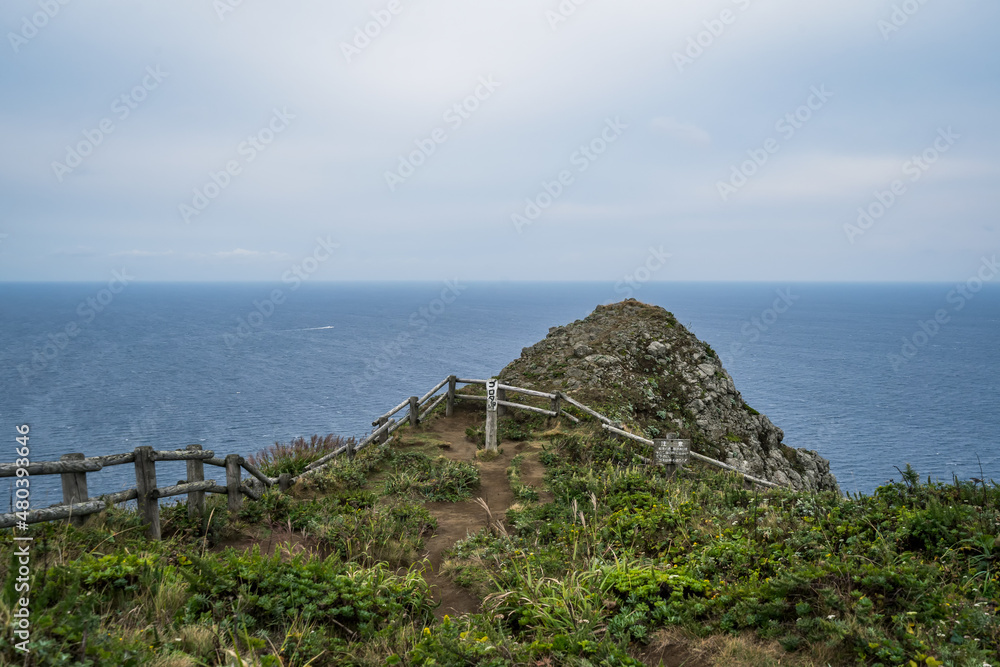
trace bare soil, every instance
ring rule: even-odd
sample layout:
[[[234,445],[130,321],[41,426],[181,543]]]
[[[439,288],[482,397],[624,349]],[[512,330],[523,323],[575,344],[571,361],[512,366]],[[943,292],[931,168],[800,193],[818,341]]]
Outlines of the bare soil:
[[[686,644],[679,642],[659,646],[651,645],[637,657],[648,667],[712,667],[714,663]]]
[[[444,558],[444,553],[456,543],[486,527],[490,520],[502,522],[504,516],[514,499],[506,474],[511,460],[516,454],[515,443],[500,443],[501,455],[490,461],[478,461],[480,473],[480,490],[475,494],[487,503],[491,517],[474,499],[461,502],[428,502],[424,504],[438,522],[438,526],[433,536],[425,541],[426,557],[431,565],[424,575],[430,586],[433,598],[441,603],[435,614],[440,618],[447,614],[452,616],[479,612],[481,600],[446,576],[439,574]],[[438,446],[440,454],[452,460],[472,462],[476,461],[476,445],[467,439],[465,433],[466,428],[480,425],[482,417],[473,413],[458,412],[451,418],[437,418],[420,427],[420,431],[432,434],[446,444]]]

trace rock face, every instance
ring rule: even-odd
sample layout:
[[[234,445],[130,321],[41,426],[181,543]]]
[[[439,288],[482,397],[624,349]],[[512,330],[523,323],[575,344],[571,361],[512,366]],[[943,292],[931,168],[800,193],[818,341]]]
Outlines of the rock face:
[[[549,391],[559,390],[619,421],[640,428],[649,439],[673,432],[690,439],[694,450],[761,478],[805,490],[840,490],[827,462],[814,451],[784,446],[782,430],[745,403],[712,348],[695,337],[666,310],[630,299],[607,306],[599,306],[591,315],[566,326],[552,328],[545,339],[522,351],[521,357],[507,366],[499,376],[504,383]]]

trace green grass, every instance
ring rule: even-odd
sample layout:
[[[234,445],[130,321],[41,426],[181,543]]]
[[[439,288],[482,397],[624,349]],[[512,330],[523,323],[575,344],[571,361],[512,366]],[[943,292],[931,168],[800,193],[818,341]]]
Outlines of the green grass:
[[[308,464],[348,444],[355,444],[354,438],[343,438],[332,434],[324,437],[314,435],[308,440],[302,437],[293,440],[287,444],[277,443],[253,456],[248,457],[248,461],[259,468],[265,474],[272,477],[276,477],[282,473],[288,473],[294,476],[303,472]]]
[[[182,505],[163,508],[164,541],[148,543],[136,512],[117,508],[92,518],[83,528],[54,523],[33,526],[31,577],[32,665],[181,667],[248,665],[291,667],[365,666],[640,665],[636,656],[669,636],[705,648],[706,665],[998,665],[1000,636],[1000,488],[991,483],[925,483],[907,466],[901,480],[859,497],[748,488],[741,478],[700,468],[683,469],[672,481],[639,463],[634,447],[610,440],[587,424],[542,434],[535,423],[523,428],[548,444],[539,455],[554,502],[544,504],[519,480],[523,456],[515,457],[508,472],[519,502],[507,514],[507,530],[480,531],[451,549],[444,570],[483,598],[483,614],[435,621],[421,554],[435,521],[422,502],[465,498],[479,484],[477,467],[414,451],[372,446],[350,460],[342,457],[288,495],[269,490],[259,501],[247,500],[237,521],[229,522],[223,497],[210,496],[207,516],[190,522]],[[0,563],[0,664],[24,664],[10,630],[17,598],[17,562],[8,555]],[[270,535],[281,533],[308,545],[313,553],[263,553]],[[221,549],[232,538],[259,544],[248,550]],[[4,555],[15,551],[11,531],[0,531]],[[292,451],[271,460],[275,466],[289,465],[301,455]]]
[[[746,488],[741,478],[699,470],[684,470],[674,484],[644,468],[623,466],[595,441],[587,450],[573,437],[560,440],[548,454],[548,481],[557,499],[551,505],[522,507],[507,514],[514,531],[509,538],[481,534],[457,547],[452,568],[467,582],[489,582],[489,610],[504,616],[508,632],[526,642],[561,642],[567,656],[599,636],[624,644],[646,641],[657,628],[680,627],[695,636],[750,632],[801,656],[823,655],[823,664],[996,664],[1000,630],[994,613],[1000,600],[1000,541],[996,536],[1000,510],[1000,488],[969,483],[920,484],[911,472],[907,482],[883,486],[873,495],[847,499],[829,493],[816,495],[780,490],[760,492]],[[594,634],[579,633],[580,623]]]
[[[475,465],[465,462],[453,461],[442,456],[434,458],[419,452],[396,453],[392,460],[392,471],[385,479],[384,492],[386,496],[415,495],[430,501],[446,501],[455,502],[470,498],[473,491],[479,487],[479,471]]]
[[[528,485],[523,483],[521,479],[521,467],[525,457],[522,453],[512,459],[511,464],[507,471],[508,480],[515,497],[518,501],[527,503],[538,502],[539,498],[539,494],[537,490]]]

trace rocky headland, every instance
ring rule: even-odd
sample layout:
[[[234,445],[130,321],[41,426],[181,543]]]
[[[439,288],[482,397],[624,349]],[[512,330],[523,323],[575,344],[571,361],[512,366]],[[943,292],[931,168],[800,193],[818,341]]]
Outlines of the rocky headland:
[[[567,325],[552,328],[544,340],[522,350],[521,356],[504,368],[499,377],[504,383],[547,391],[561,391],[651,438],[671,433],[691,440],[694,451],[727,463],[751,475],[802,490],[839,490],[836,478],[831,474],[829,462],[814,451],[789,447],[783,443],[784,432],[745,402],[714,350],[679,323],[671,313],[661,308],[631,299],[597,308],[590,316]]]

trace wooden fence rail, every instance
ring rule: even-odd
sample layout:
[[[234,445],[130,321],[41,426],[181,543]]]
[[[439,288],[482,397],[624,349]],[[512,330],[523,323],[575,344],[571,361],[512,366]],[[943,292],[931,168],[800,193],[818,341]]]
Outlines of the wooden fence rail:
[[[445,400],[448,398],[447,395],[441,395],[433,402],[427,407],[423,414],[419,415],[419,419],[423,420],[435,409]]]
[[[734,467],[716,460],[691,451],[690,456],[707,464],[740,474],[747,480],[760,485],[775,488],[785,488],[780,485],[769,481],[754,477],[741,471]],[[652,446],[654,445],[654,441],[628,432],[620,428],[606,424],[601,424],[604,429],[621,436]],[[649,458],[639,457],[648,462]]]
[[[419,399],[419,403],[423,404],[427,401],[432,397],[450,381],[450,377],[445,379],[433,388],[422,397]]]
[[[27,519],[23,521],[30,524],[34,523],[65,519],[74,519],[102,511],[106,508],[105,500],[95,500],[86,502],[69,505],[62,504],[43,509],[27,511]],[[0,528],[12,528],[23,520],[13,513],[0,515]]]
[[[497,388],[503,392],[510,391],[541,398],[546,398],[552,400],[552,409],[548,410],[502,400],[497,401],[497,405],[509,408],[526,410],[551,416],[565,416],[576,423],[581,422],[578,418],[560,408],[560,402],[565,402],[599,421],[604,429],[650,446],[655,445],[652,440],[627,432],[609,418],[561,392],[548,393],[501,384]],[[766,487],[783,488],[782,485],[752,476],[732,466],[695,452],[690,452],[690,457],[716,467],[734,472],[741,475],[749,481]],[[457,379],[457,382],[467,384],[486,385],[487,380],[469,379]],[[464,400],[486,401],[486,396],[459,395]],[[640,456],[639,458],[647,463],[654,463],[651,459]]]
[[[187,494],[188,516],[193,519],[205,515],[205,493],[226,494],[229,513],[233,517],[240,511],[243,496],[259,499],[265,489],[277,485],[283,493],[299,478],[326,468],[341,455],[353,456],[356,452],[372,444],[385,444],[393,438],[393,433],[404,425],[417,425],[445,402],[447,417],[453,416],[456,400],[487,401],[486,397],[457,393],[458,385],[486,385],[488,380],[464,379],[451,374],[422,396],[411,396],[372,422],[373,430],[358,443],[351,440],[345,445],[309,464],[301,474],[294,477],[286,473],[272,479],[237,453],[218,458],[213,450],[202,450],[201,445],[191,445],[183,450],[160,451],[148,446],[138,447],[132,452],[87,458],[81,453],[65,454],[56,462],[33,462],[23,468],[12,463],[0,464],[0,478],[17,476],[19,468],[26,470],[28,475],[61,475],[63,502],[50,507],[19,513],[0,514],[0,528],[10,528],[22,522],[27,524],[66,519],[79,523],[87,516],[104,510],[108,505],[136,500],[147,525],[147,533],[151,539],[161,539],[159,499]],[[498,383],[497,409],[523,410],[552,417],[562,416],[578,424],[582,420],[565,409],[571,407],[599,421],[605,430],[647,445],[654,445],[653,441],[628,432],[604,415],[559,391],[550,393]],[[134,463],[136,479],[135,488],[89,498],[86,476],[107,467]],[[155,463],[167,461],[185,461],[187,468],[187,479],[170,486],[157,486]],[[749,475],[722,462],[691,452],[691,457],[717,467],[735,472],[755,483],[771,487],[779,485]],[[507,392],[548,400],[548,409],[507,400]],[[204,465],[225,468],[225,485],[204,477]],[[394,415],[408,408],[406,417],[394,419]],[[242,471],[249,473],[248,483],[242,479]],[[437,395],[446,386],[447,392]]]
[[[107,505],[136,500],[146,523],[148,536],[153,539],[161,538],[159,498],[188,495],[188,515],[193,518],[204,514],[204,493],[222,493],[229,496],[228,505],[232,515],[239,512],[243,495],[260,499],[262,490],[242,482],[240,470],[245,470],[264,487],[278,484],[280,479],[268,477],[238,454],[232,454],[223,459],[216,459],[213,450],[201,450],[201,445],[192,445],[183,450],[161,451],[148,446],[140,447],[129,453],[87,458],[81,453],[66,454],[57,462],[36,462],[24,467],[29,475],[61,475],[63,502],[47,508],[0,515],[0,528],[12,527],[21,523],[27,524],[64,519],[80,524],[86,516],[105,510]],[[105,467],[130,463],[135,465],[136,487],[92,498],[88,494],[87,474],[97,472]],[[167,461],[184,461],[187,465],[187,480],[174,485],[161,487],[157,484],[155,463]],[[206,463],[226,467],[226,486],[219,486],[214,479],[205,480],[203,467]],[[1,464],[0,477],[16,476],[18,467],[12,464]]]

